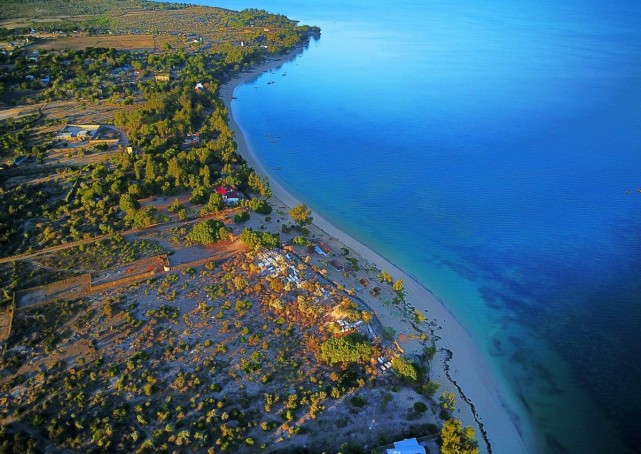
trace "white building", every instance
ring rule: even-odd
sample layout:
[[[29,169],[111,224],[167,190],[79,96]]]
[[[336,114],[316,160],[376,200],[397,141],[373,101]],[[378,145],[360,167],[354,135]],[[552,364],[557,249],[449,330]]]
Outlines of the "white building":
[[[407,439],[394,443],[394,448],[387,449],[387,454],[426,454],[426,451],[424,447],[420,446],[415,438],[410,438],[412,439]]]

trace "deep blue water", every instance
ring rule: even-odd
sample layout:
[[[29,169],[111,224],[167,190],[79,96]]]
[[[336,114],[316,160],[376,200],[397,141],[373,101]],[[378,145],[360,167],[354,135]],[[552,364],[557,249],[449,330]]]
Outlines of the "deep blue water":
[[[322,27],[322,36],[294,61],[237,90],[234,113],[260,159],[289,190],[330,220],[409,272],[439,296],[472,334],[497,377],[509,393],[516,412],[529,412],[549,452],[622,452],[624,446],[641,451],[641,192],[641,89],[641,1],[505,1],[419,0],[339,2],[202,0],[206,4],[230,8],[259,7]]]

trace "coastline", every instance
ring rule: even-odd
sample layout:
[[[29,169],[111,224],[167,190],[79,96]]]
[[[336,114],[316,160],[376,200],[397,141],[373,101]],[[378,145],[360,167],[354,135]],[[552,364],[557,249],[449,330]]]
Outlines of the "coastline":
[[[344,245],[353,251],[353,256],[391,274],[396,279],[401,279],[405,282],[406,301],[427,315],[430,324],[429,329],[422,328],[435,336],[438,352],[432,364],[431,378],[441,384],[440,391],[454,392],[458,397],[458,407],[454,416],[462,420],[464,426],[470,425],[475,429],[481,452],[497,452],[526,453],[539,451],[534,431],[529,421],[519,421],[519,416],[512,413],[505,404],[505,399],[492,379],[490,372],[473,340],[456,318],[438,298],[411,276],[359,241],[342,231],[326,220],[316,212],[312,212],[314,221],[311,231],[331,242]],[[270,203],[285,210],[301,202],[289,192],[267,171],[248,145],[244,132],[235,120],[231,106],[235,89],[239,86],[254,80],[264,72],[276,68],[289,61],[302,52],[302,47],[263,63],[223,84],[220,89],[220,95],[229,112],[229,125],[235,136],[239,153],[258,174],[268,178],[273,195]],[[374,298],[367,298],[367,303],[384,326],[392,326],[398,334],[415,334],[416,330],[398,308],[390,307]],[[402,345],[408,353],[419,353],[420,343],[411,341]]]

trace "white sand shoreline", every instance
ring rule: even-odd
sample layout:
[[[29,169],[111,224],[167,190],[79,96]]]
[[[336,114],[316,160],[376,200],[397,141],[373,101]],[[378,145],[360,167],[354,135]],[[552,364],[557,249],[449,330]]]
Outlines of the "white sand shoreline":
[[[388,271],[395,279],[403,279],[405,283],[406,301],[425,312],[429,320],[437,325],[435,334],[441,338],[436,342],[439,354],[432,367],[432,378],[442,384],[440,389],[454,392],[460,397],[459,389],[463,392],[468,405],[459,399],[456,417],[475,428],[481,452],[508,453],[530,453],[539,451],[532,428],[528,421],[519,423],[505,405],[503,398],[471,337],[454,316],[431,292],[402,270],[368,247],[325,220],[317,213],[313,211],[314,225],[349,248],[379,269]],[[292,59],[302,51],[298,49],[288,54],[257,66],[253,71],[242,74],[221,87],[221,96],[230,113],[230,126],[236,137],[238,151],[258,174],[268,177],[276,202],[292,208],[300,202],[269,174],[248,145],[243,131],[233,117],[231,106],[234,90],[240,85],[255,79],[262,73],[279,66]],[[394,323],[388,310],[381,303],[378,307],[371,307],[379,317],[388,317],[384,324]],[[482,429],[491,446],[489,450],[481,434]],[[450,379],[446,376],[448,368]]]

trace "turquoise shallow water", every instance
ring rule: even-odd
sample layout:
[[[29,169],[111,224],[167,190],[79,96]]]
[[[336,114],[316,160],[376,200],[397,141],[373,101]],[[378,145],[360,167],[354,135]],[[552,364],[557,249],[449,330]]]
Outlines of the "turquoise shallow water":
[[[641,450],[641,365],[641,191],[641,71],[641,3],[630,1],[460,1],[338,2],[214,0],[201,3],[236,9],[259,7],[322,27],[322,36],[295,60],[237,90],[234,112],[257,155],[283,185],[327,218],[416,277],[442,299],[474,337],[517,412],[529,412],[548,452],[619,452]]]

